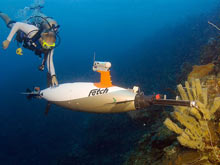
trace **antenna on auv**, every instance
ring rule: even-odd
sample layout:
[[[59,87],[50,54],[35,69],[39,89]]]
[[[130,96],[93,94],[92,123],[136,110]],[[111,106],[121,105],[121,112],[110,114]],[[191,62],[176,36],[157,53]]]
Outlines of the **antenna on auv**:
[[[94,52],[94,61],[95,63],[96,52]]]

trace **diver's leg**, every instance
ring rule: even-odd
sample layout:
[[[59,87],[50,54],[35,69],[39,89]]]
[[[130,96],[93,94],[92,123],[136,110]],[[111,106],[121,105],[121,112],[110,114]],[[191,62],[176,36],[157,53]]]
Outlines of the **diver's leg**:
[[[2,18],[2,19],[5,23],[7,26],[7,27],[11,28],[13,25],[12,24],[16,22],[14,21],[12,21],[8,15],[4,13],[0,12],[0,18]]]

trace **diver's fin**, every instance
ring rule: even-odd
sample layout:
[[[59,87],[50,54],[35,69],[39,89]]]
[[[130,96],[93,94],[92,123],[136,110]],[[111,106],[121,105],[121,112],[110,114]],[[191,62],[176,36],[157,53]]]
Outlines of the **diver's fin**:
[[[51,104],[52,103],[48,102],[47,103],[45,111],[45,115],[47,116],[50,110]]]

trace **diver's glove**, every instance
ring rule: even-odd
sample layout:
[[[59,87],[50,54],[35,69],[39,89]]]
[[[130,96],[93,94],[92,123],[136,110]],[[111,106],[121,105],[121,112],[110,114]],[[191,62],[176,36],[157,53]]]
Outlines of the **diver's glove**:
[[[57,86],[58,84],[58,82],[56,76],[57,75],[53,75],[51,79],[51,82],[52,86]]]
[[[37,68],[41,71],[45,70],[44,69],[44,65],[41,65]]]
[[[6,40],[5,41],[4,40],[2,44],[3,48],[3,49],[7,49],[10,43],[10,41]]]

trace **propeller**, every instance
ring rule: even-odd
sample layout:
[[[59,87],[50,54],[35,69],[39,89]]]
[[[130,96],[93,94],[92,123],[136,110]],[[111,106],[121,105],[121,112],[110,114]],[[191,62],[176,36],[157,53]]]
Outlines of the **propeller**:
[[[20,93],[28,96],[25,97],[29,100],[31,100],[33,98],[41,96],[40,95],[40,89],[37,87],[35,87],[34,90],[35,91],[33,91],[28,88],[27,87],[26,92]]]
[[[30,93],[25,97],[29,100],[31,100],[33,97],[32,93],[31,95],[32,91],[28,88],[26,89],[26,93]]]

